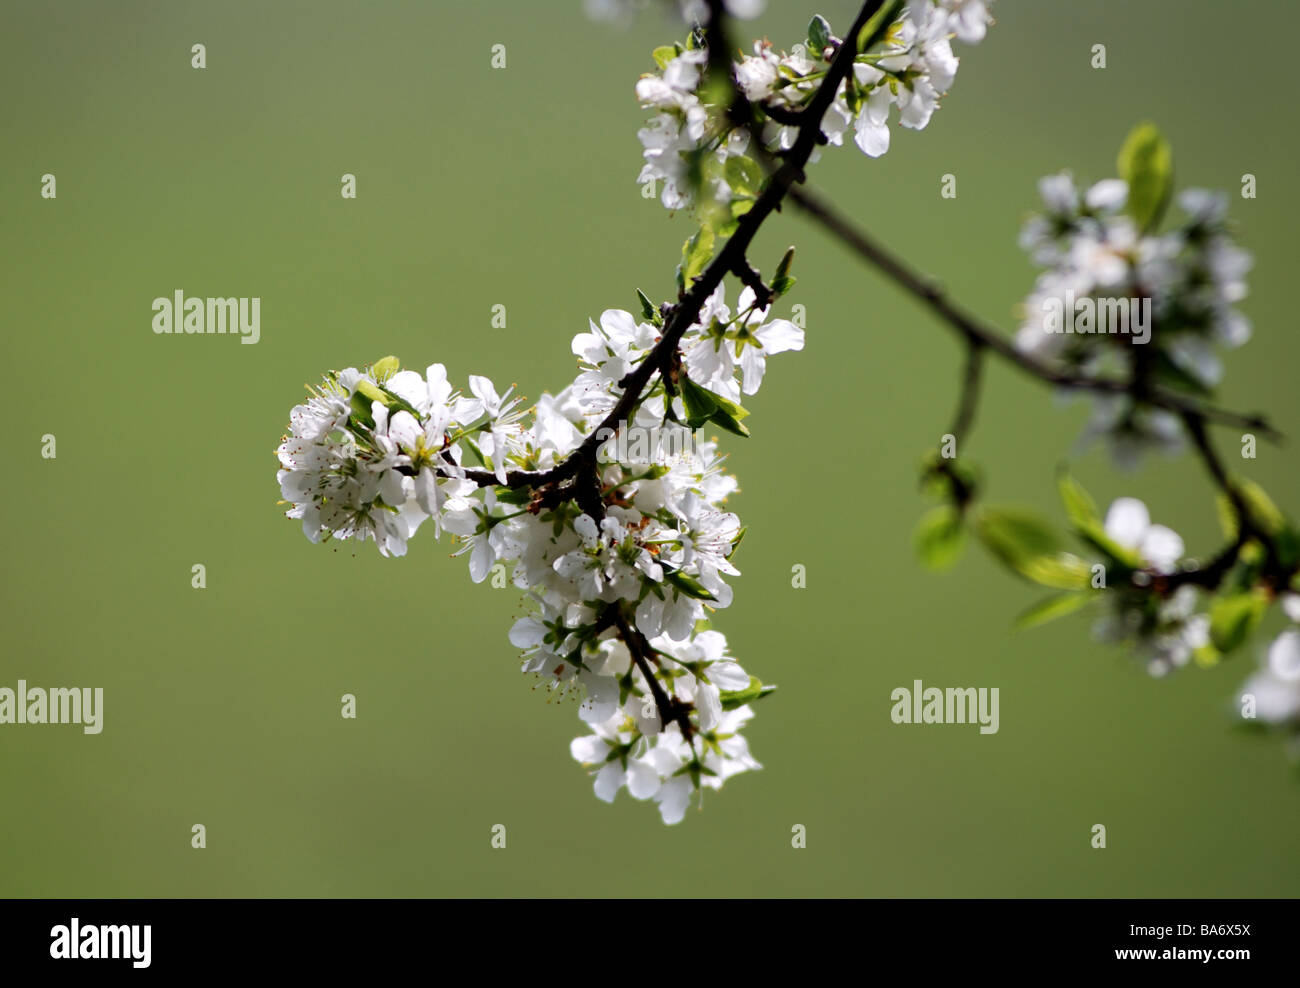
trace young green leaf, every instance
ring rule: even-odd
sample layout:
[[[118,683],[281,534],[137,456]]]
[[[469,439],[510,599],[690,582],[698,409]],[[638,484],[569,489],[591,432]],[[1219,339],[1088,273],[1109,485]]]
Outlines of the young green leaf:
[[[678,380],[687,414],[687,425],[692,429],[697,429],[707,422],[711,421],[730,432],[742,437],[748,437],[751,433],[740,421],[749,415],[748,410],[726,398],[699,386],[683,373]]]
[[[1083,590],[1090,586],[1091,569],[1088,563],[1079,557],[1067,552],[1028,557],[1022,560],[1017,568],[1027,578],[1040,585],[1067,590]]]
[[[372,364],[371,373],[377,383],[382,384],[400,369],[400,363],[397,357],[389,355]]]
[[[856,48],[859,53],[865,52],[884,39],[903,8],[905,0],[888,0],[867,22],[860,31],[856,43]]]
[[[1286,518],[1267,493],[1255,482],[1245,479],[1235,479],[1234,485],[1244,502],[1254,524],[1270,535],[1275,535],[1286,527]]]
[[[734,691],[720,691],[719,695],[723,710],[733,710],[749,702],[764,698],[778,688],[774,685],[764,685],[757,677],[751,676],[749,685],[745,689]]]
[[[1085,607],[1092,599],[1087,593],[1079,592],[1057,594],[1041,600],[1024,611],[1016,618],[1013,627],[1018,631],[1038,626],[1068,615]]]
[[[931,509],[922,516],[914,531],[913,540],[914,548],[921,563],[931,570],[940,571],[951,567],[961,555],[967,540],[960,513],[951,505],[944,504]]]
[[[664,569],[664,579],[680,592],[692,598],[711,601],[717,601],[716,596],[706,588],[695,578],[676,570]]]
[[[1225,654],[1234,650],[1246,640],[1261,620],[1268,606],[1268,596],[1265,591],[1257,589],[1219,597],[1212,602],[1209,609],[1211,642],[1219,652]]]
[[[707,227],[702,227],[684,243],[682,255],[681,279],[688,288],[693,279],[703,272],[711,257],[715,238],[712,230]]]
[[[1119,174],[1129,186],[1127,209],[1142,232],[1148,232],[1157,226],[1170,199],[1173,188],[1173,161],[1171,146],[1153,124],[1143,123],[1134,128],[1129,134],[1120,150],[1117,165]]]
[[[791,269],[795,253],[795,246],[790,246],[784,254],[775,271],[774,280],[783,278],[789,276]]]
[[[686,425],[693,430],[699,428],[711,419],[718,406],[712,393],[696,384],[683,372],[679,378],[679,385],[687,416]]]
[[[725,430],[743,438],[748,438],[751,434],[749,429],[734,416],[719,406],[714,412],[710,420]]]
[[[807,37],[811,47],[818,56],[831,43],[832,31],[828,21],[822,15],[818,14],[813,16],[809,24]]]
[[[986,506],[979,511],[976,520],[976,532],[988,548],[996,555],[1005,559],[1017,559],[1034,557],[1057,552],[1061,547],[1060,538],[1051,525],[1032,512],[1022,508]]]
[[[1088,492],[1068,471],[1062,470],[1058,477],[1058,490],[1068,518],[1078,528],[1100,523],[1100,519],[1095,501]]]
[[[759,165],[746,155],[736,155],[727,159],[725,169],[726,180],[736,194],[740,196],[757,196],[761,190],[763,179],[763,172]]]
[[[373,430],[375,424],[372,413],[372,399],[369,398],[359,389],[351,395],[350,402],[352,419]]]
[[[637,294],[641,307],[644,318],[656,326],[662,326],[662,317],[658,309],[645,294],[638,288]]]
[[[1125,568],[1136,569],[1142,564],[1137,553],[1118,544],[1106,534],[1095,502],[1087,490],[1067,471],[1062,471],[1058,478],[1058,490],[1067,515],[1080,539]]]
[[[1236,510],[1230,498],[1225,493],[1221,492],[1216,495],[1216,509],[1218,518],[1225,537],[1231,540],[1236,540],[1239,530],[1239,522]]]
[[[1060,539],[1056,531],[1036,515],[1023,509],[985,507],[976,514],[975,531],[988,550],[1009,568],[1033,582],[1062,589],[1081,589],[1089,585],[1090,570],[1088,564],[1077,556],[1061,551]]]

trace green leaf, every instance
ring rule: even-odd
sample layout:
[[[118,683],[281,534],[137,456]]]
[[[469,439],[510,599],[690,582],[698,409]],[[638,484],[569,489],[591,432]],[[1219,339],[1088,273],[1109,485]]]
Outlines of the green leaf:
[[[353,419],[372,429],[375,425],[371,407],[372,401],[359,389],[351,395],[350,403]]]
[[[397,357],[389,355],[383,358],[372,365],[371,370],[372,375],[378,384],[383,384],[395,373],[400,369],[400,363]]]
[[[1067,471],[1062,470],[1058,477],[1058,490],[1068,518],[1078,529],[1101,523],[1095,501],[1084,487]]]
[[[1251,480],[1238,479],[1233,482],[1236,489],[1244,502],[1254,524],[1270,535],[1275,535],[1286,527],[1286,518],[1269,496],[1260,486]]]
[[[1055,530],[1036,515],[1023,509],[985,507],[976,514],[975,532],[991,553],[1013,571],[1037,583],[1063,589],[1082,589],[1089,585],[1090,569],[1085,560],[1061,550],[1059,538]]]
[[[372,402],[379,402],[389,409],[404,408],[413,414],[417,414],[414,408],[404,400],[367,379],[363,379],[358,382],[350,400],[354,420],[372,429],[375,425],[372,410]]]
[[[779,297],[789,292],[796,282],[797,278],[787,275],[777,277],[773,279],[771,286],[774,296]]]
[[[829,23],[823,15],[818,14],[813,16],[809,24],[807,38],[815,54],[819,57],[826,47],[830,46],[832,31]]]
[[[1050,554],[1060,550],[1060,539],[1051,525],[1032,512],[1021,508],[988,506],[979,510],[976,519],[976,532],[991,552],[1005,560],[1016,560]]]
[[[1041,600],[1024,611],[1016,618],[1013,627],[1018,631],[1041,625],[1076,612],[1088,604],[1092,598],[1087,593],[1075,592],[1058,594]]]
[[[1018,568],[1021,573],[1029,579],[1041,585],[1068,590],[1081,590],[1090,587],[1091,567],[1083,558],[1067,552],[1032,557],[1022,560]]]
[[[866,92],[858,83],[855,75],[850,73],[845,83],[845,94],[847,106],[851,116],[856,117],[861,111],[866,99]]]
[[[702,227],[684,243],[682,254],[681,278],[684,285],[689,288],[691,283],[706,267],[711,257],[715,238],[712,230],[706,227]]]
[[[1199,667],[1208,668],[1217,664],[1223,656],[1216,647],[1210,642],[1193,650],[1193,657]]]
[[[776,269],[773,280],[777,280],[789,276],[795,253],[795,248],[792,244],[787,250],[783,256]]]
[[[1173,186],[1173,161],[1171,146],[1153,124],[1143,123],[1134,128],[1129,134],[1120,150],[1117,164],[1119,176],[1129,184],[1127,210],[1143,233],[1149,231],[1157,226],[1172,194]]]
[[[737,420],[745,418],[750,414],[747,410],[737,403],[714,392],[708,392],[718,407],[725,411],[732,417]]]
[[[664,579],[680,592],[695,599],[713,601],[717,600],[716,596],[705,588],[698,580],[677,570],[664,569]]]
[[[1212,602],[1209,609],[1211,642],[1220,653],[1226,654],[1240,646],[1251,634],[1262,618],[1268,607],[1268,593],[1261,588],[1219,597]]]
[[[655,62],[661,70],[665,69],[670,62],[678,56],[678,47],[675,45],[665,45],[654,48],[652,55]]]
[[[728,183],[736,194],[747,196],[758,196],[764,179],[762,170],[759,165],[750,158],[744,155],[737,155],[727,159],[725,169],[725,176]]]
[[[388,394],[370,380],[360,379],[357,384],[353,399],[360,395],[367,401],[367,412],[369,408],[369,402],[377,401],[388,406],[389,402]]]
[[[859,53],[865,52],[885,38],[893,24],[898,18],[904,4],[904,0],[889,0],[867,22],[860,31],[857,40],[856,46]]]
[[[645,294],[638,288],[637,294],[641,307],[644,318],[656,326],[662,326],[662,317],[658,309]]]
[[[748,427],[722,409],[717,409],[710,420],[727,431],[743,438],[748,438],[751,434]]]
[[[711,419],[718,406],[712,393],[696,384],[683,372],[679,377],[679,384],[687,416],[687,426],[693,430],[699,428]]]
[[[1295,567],[1300,561],[1300,532],[1288,525],[1275,535],[1275,546],[1277,550],[1280,564],[1288,571]]]
[[[1141,565],[1141,560],[1135,551],[1121,546],[1106,534],[1095,502],[1086,489],[1067,471],[1062,471],[1058,478],[1058,490],[1067,515],[1080,539],[1125,568],[1136,569]]]
[[[726,398],[699,386],[683,373],[678,381],[687,413],[687,426],[694,431],[710,421],[739,436],[748,437],[751,433],[740,421],[749,415],[748,410]]]
[[[723,710],[733,710],[749,702],[764,698],[778,688],[774,685],[764,685],[757,677],[751,676],[749,685],[745,689],[734,691],[720,691],[719,695]]]
[[[952,566],[962,554],[967,538],[960,513],[951,505],[946,504],[932,508],[922,516],[914,531],[913,540],[914,548],[920,561],[926,568],[936,571],[942,571]]]
[[[1239,530],[1239,521],[1236,510],[1230,499],[1225,493],[1221,492],[1216,495],[1216,507],[1218,518],[1225,536],[1230,540],[1236,540]]]

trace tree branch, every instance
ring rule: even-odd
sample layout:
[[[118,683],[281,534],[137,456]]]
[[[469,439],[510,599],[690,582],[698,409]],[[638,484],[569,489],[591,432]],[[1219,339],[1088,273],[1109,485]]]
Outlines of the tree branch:
[[[661,370],[687,330],[697,321],[704,304],[728,273],[753,271],[746,256],[756,233],[772,212],[777,211],[795,183],[805,181],[804,169],[820,137],[820,121],[834,99],[839,86],[851,70],[856,53],[853,42],[841,46],[804,111],[796,139],[748,213],[742,215],[732,236],[667,314],[663,334],[651,352],[617,383],[622,395],[602,421],[567,458],[548,471],[512,471],[507,474],[507,487],[551,485],[577,474],[585,463],[594,463],[597,450],[614,433],[621,429],[641,400],[643,392]],[[725,12],[721,3],[714,2],[708,31],[710,64],[725,64],[725,74],[735,94],[739,92],[731,76],[730,57],[725,40]],[[867,22],[876,14],[886,0],[866,0],[846,37],[856,39]],[[485,470],[465,470],[465,475],[481,486],[500,484],[492,473]]]
[[[985,347],[1018,369],[1043,383],[1067,389],[1117,394],[1131,393],[1132,385],[1130,381],[1088,377],[1050,367],[1021,352],[1001,333],[983,324],[950,301],[938,286],[928,281],[842,216],[819,197],[798,187],[790,192],[791,200],[865,260],[885,273],[890,280],[921,301],[967,341]],[[1143,400],[1148,404],[1184,416],[1190,415],[1220,424],[1253,430],[1276,442],[1283,437],[1261,414],[1242,414],[1207,404],[1167,390],[1153,387],[1144,392]]]
[[[668,696],[659,682],[650,664],[650,659],[653,649],[642,633],[629,622],[617,603],[611,607],[614,611],[614,622],[636,665],[646,680],[660,716],[662,729],[672,723],[677,723],[685,740],[689,741],[692,735],[688,705]]]

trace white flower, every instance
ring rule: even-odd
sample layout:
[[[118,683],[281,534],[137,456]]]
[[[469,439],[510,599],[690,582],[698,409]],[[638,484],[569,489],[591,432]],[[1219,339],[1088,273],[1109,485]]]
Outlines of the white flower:
[[[1262,668],[1246,680],[1237,697],[1237,710],[1244,714],[1246,706],[1242,701],[1247,697],[1253,698],[1254,717],[1269,724],[1284,725],[1300,721],[1300,629],[1293,627],[1282,631],[1266,650]],[[1292,621],[1300,620],[1300,598],[1289,594],[1283,597],[1283,606]]]
[[[1184,552],[1184,543],[1179,535],[1167,527],[1151,523],[1149,512],[1144,503],[1136,498],[1120,497],[1112,503],[1107,513],[1104,526],[1106,534],[1121,546],[1135,551],[1149,567],[1157,572],[1166,574],[1174,571]]]
[[[948,28],[963,42],[972,44],[981,41],[984,37],[988,26],[992,21],[989,9],[990,0],[940,0],[940,6],[948,10]]]
[[[447,511],[443,517],[443,525],[446,530],[463,538],[463,544],[454,555],[470,554],[469,568],[472,582],[481,583],[498,560],[513,558],[518,555],[519,546],[512,536],[512,529],[504,522],[505,516],[495,512],[498,506],[494,490],[490,488],[483,493],[483,504],[481,508],[474,501],[466,501],[463,505]]]
[[[543,395],[527,419],[511,389],[501,393],[487,377],[472,375],[466,396],[453,389],[441,364],[430,365],[425,374],[385,369],[381,377],[351,368],[332,376],[291,414],[291,433],[279,448],[281,492],[309,538],[374,538],[382,554],[400,554],[425,518],[456,536],[474,582],[484,582],[497,564],[510,563],[509,576],[535,606],[508,631],[524,672],[538,676],[553,696],[582,695],[577,713],[593,733],[572,743],[573,756],[593,768],[595,793],[608,801],[623,787],[638,799],[656,799],[666,820],[679,820],[693,795],[757,764],[737,731],[747,714],[726,710],[728,693],[745,689],[751,681],[718,632],[699,629],[706,610],[727,607],[733,592],[723,578],[740,575],[730,559],[741,530],[738,517],[721,506],[737,484],[724,470],[716,445],[670,419],[667,393],[656,386],[637,405],[623,429],[662,429],[659,439],[595,461],[594,477],[566,475],[566,482],[597,485],[584,493],[532,483],[509,486],[507,463],[531,473],[561,467],[595,437],[620,389],[618,381],[652,352],[661,330],[612,308],[572,341],[581,366],[575,381],[556,395]],[[756,391],[770,354],[803,346],[803,331],[755,306],[753,291],[742,291],[734,317],[719,287],[681,344],[699,357],[712,342],[726,355],[704,376],[719,394]],[[492,477],[467,476],[461,451],[471,443],[489,460]],[[597,452],[618,444],[603,440]]]
[[[656,795],[660,786],[660,776],[651,761],[644,757],[632,757],[630,752],[634,731],[625,730],[627,718],[618,713],[608,721],[592,724],[593,734],[574,740],[571,744],[571,753],[574,759],[587,766],[601,766],[595,773],[594,787],[597,798],[611,803],[619,790],[626,785],[631,795],[638,799],[647,799]]]

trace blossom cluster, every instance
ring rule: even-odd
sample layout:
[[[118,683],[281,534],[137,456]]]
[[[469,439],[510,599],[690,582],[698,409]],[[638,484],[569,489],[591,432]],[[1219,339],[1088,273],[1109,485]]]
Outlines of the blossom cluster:
[[[1245,297],[1251,256],[1235,244],[1226,222],[1226,196],[1200,189],[1186,189],[1176,198],[1183,217],[1163,234],[1146,228],[1128,207],[1130,184],[1122,179],[1103,180],[1082,191],[1068,172],[1043,178],[1038,185],[1045,211],[1030,218],[1021,231],[1021,245],[1043,269],[1023,306],[1023,319],[1015,343],[1024,352],[1084,376],[1144,381],[1195,394],[1206,394],[1221,380],[1222,366],[1217,350],[1241,346],[1251,335],[1250,322],[1235,306]],[[1176,453],[1184,445],[1181,423],[1171,412],[1138,404],[1130,395],[1093,393],[1094,413],[1085,438],[1106,437],[1118,462],[1129,467],[1150,447]]]
[[[523,651],[523,671],[545,677],[552,691],[584,690],[579,712],[592,733],[573,742],[572,755],[594,770],[596,795],[609,801],[623,785],[637,799],[655,799],[666,822],[680,821],[692,794],[758,766],[739,731],[753,714],[748,704],[768,691],[730,656],[725,636],[709,627],[709,612],[731,604],[734,551],[744,531],[724,502],[737,489],[712,440],[697,438],[684,388],[726,410],[731,423],[746,414],[736,401],[760,388],[769,355],[803,348],[803,330],[759,307],[750,288],[741,291],[733,314],[721,285],[681,339],[682,368],[672,393],[657,380],[617,430],[604,424],[621,396],[622,378],[650,354],[661,334],[656,319],[610,309],[572,340],[580,371],[558,395],[544,394],[531,409],[483,376],[470,376],[468,394],[453,388],[441,363],[421,374],[400,368],[393,358],[331,374],[290,414],[290,432],[279,448],[281,494],[310,540],[373,539],[383,555],[400,555],[423,523],[456,536],[474,582],[482,582],[499,563],[535,607],[513,626],[509,640]]]
[[[461,464],[466,446],[474,448],[491,463],[495,457],[497,477],[505,481],[504,465],[521,447],[523,433],[518,424],[520,399],[499,395],[489,378],[470,376],[471,397],[452,390],[443,364],[431,365],[424,376],[398,368],[395,358],[386,358],[365,371],[352,368],[330,374],[290,414],[290,431],[276,451],[281,465],[278,474],[283,500],[292,505],[286,516],[302,521],[304,533],[313,543],[336,538],[375,541],[382,555],[405,555],[407,541],[426,519],[432,519],[436,532],[471,533],[477,521],[468,499],[478,486],[465,478]]]
[[[990,21],[988,0],[910,0],[878,42],[856,55],[851,73],[840,85],[820,124],[822,133],[829,145],[840,146],[851,129],[856,145],[871,158],[885,154],[890,144],[889,120],[894,109],[901,126],[923,130],[954,79],[959,64],[950,47],[953,36],[966,43],[980,42]],[[661,183],[660,201],[669,209],[687,208],[701,199],[725,206],[753,199],[759,167],[750,150],[750,135],[728,118],[717,102],[729,94],[707,87],[707,51],[693,45],[664,46],[654,52],[661,71],[643,76],[636,85],[637,100],[654,115],[638,133],[643,149],[644,163],[637,181]],[[791,147],[799,128],[786,120],[806,107],[820,86],[828,64],[843,42],[831,36],[823,18],[815,18],[808,45],[797,45],[791,53],[775,52],[767,41],[760,41],[732,67],[736,86],[766,118],[762,136],[770,153]]]
[[[1128,561],[1135,567],[1130,579],[1107,595],[1108,611],[1094,624],[1093,633],[1100,641],[1128,645],[1153,676],[1162,676],[1196,659],[1211,664],[1217,660],[1225,637],[1245,640],[1244,628],[1257,626],[1268,603],[1277,602],[1288,623],[1262,650],[1261,667],[1247,678],[1236,696],[1236,714],[1244,720],[1300,732],[1300,592],[1290,588],[1278,593],[1255,587],[1252,578],[1216,597],[1191,581],[1170,589],[1166,581],[1177,574],[1197,573],[1196,563],[1184,557],[1184,541],[1168,527],[1152,523],[1145,504],[1127,496],[1113,502],[1106,516],[1104,532],[1114,545],[1133,554]]]
[[[1181,537],[1169,527],[1152,523],[1146,504],[1133,497],[1121,497],[1112,503],[1105,518],[1104,531],[1114,545],[1131,553],[1137,576],[1132,582],[1114,589],[1108,596],[1109,611],[1094,624],[1093,633],[1102,642],[1128,645],[1152,676],[1162,676],[1189,663],[1194,654],[1210,646],[1210,619],[1200,608],[1203,596],[1197,588],[1187,583],[1163,598],[1151,590],[1156,579],[1175,573],[1184,562],[1185,545]]]
[[[1221,520],[1231,545],[1209,562],[1187,556],[1183,539],[1169,527],[1154,522],[1144,502],[1123,496],[1113,501],[1102,520],[1087,492],[1066,473],[1060,479],[1061,495],[1075,535],[1087,548],[1091,560],[1060,550],[1049,527],[1008,509],[981,509],[975,529],[993,552],[1019,574],[1045,586],[1066,590],[1028,609],[1017,623],[1021,627],[1034,626],[1090,606],[1101,612],[1092,625],[1095,639],[1128,648],[1152,676],[1164,676],[1191,663],[1213,665],[1248,642],[1274,602],[1279,604],[1288,624],[1264,649],[1262,665],[1239,690],[1237,715],[1245,722],[1286,729],[1294,735],[1300,755],[1300,534],[1258,486],[1245,480],[1234,482],[1235,496],[1221,501]]]
[[[1288,620],[1288,627],[1277,635],[1264,652],[1261,668],[1250,676],[1243,685],[1238,696],[1238,708],[1242,708],[1242,698],[1249,697],[1253,699],[1257,718],[1268,725],[1287,727],[1300,732],[1300,593],[1288,592],[1280,596],[1281,607]]]

